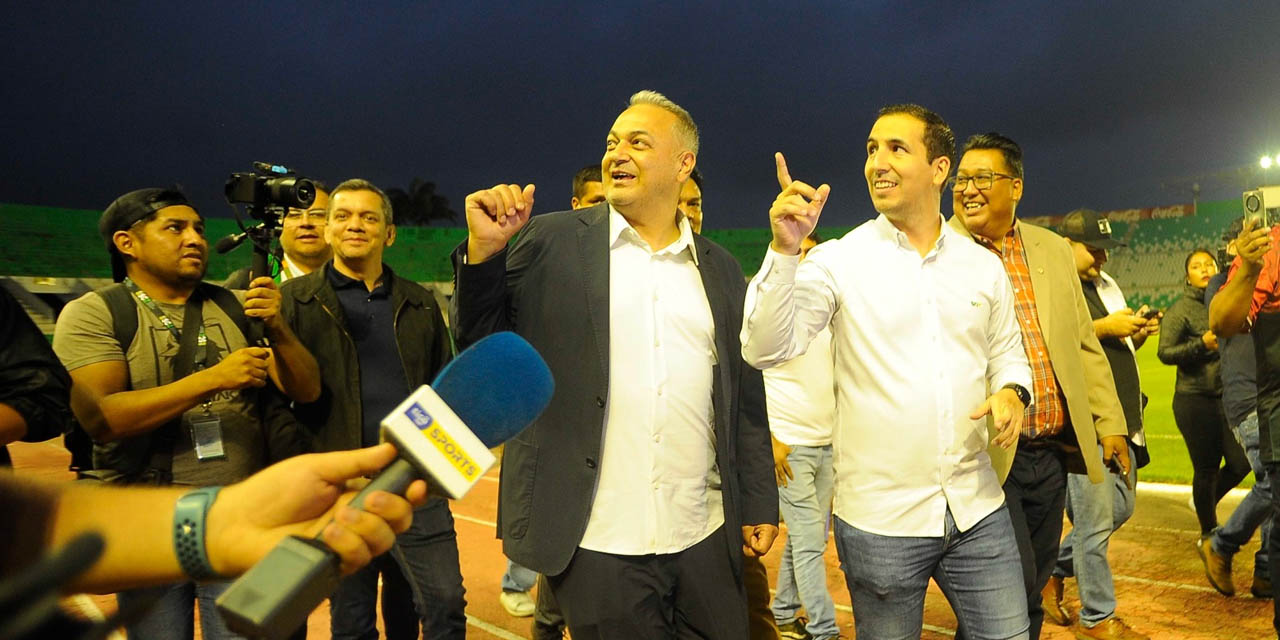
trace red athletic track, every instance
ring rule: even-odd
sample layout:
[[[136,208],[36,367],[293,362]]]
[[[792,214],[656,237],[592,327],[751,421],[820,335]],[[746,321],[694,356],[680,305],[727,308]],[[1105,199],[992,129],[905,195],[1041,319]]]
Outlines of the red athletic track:
[[[1227,599],[1209,588],[1194,546],[1198,534],[1195,518],[1186,505],[1188,489],[1140,485],[1137,513],[1113,539],[1111,553],[1119,604],[1118,615],[1138,630],[1160,640],[1272,638],[1271,602],[1247,596],[1258,536],[1236,558],[1234,575],[1238,593],[1246,594]],[[516,619],[507,615],[496,600],[505,563],[493,526],[497,495],[497,472],[496,468],[464,499],[453,504],[471,624],[468,637],[480,640],[529,638],[529,618]],[[18,472],[66,481],[68,456],[58,440],[35,444],[19,443],[9,445]],[[934,586],[926,597],[924,638],[940,639],[954,636],[955,620],[945,599]],[[833,547],[827,547],[828,583],[836,603],[838,620],[845,638],[854,638],[848,595]],[[309,618],[310,639],[328,638],[328,611],[326,602]],[[67,607],[83,607],[88,601],[101,610],[114,609],[114,597],[68,598]],[[1067,630],[1047,623],[1042,637],[1051,640],[1067,640],[1075,637]],[[765,561],[773,578],[777,567],[781,538]],[[1219,508],[1224,520],[1239,499],[1230,496]],[[1074,581],[1068,581],[1067,599],[1070,607],[1077,607]]]

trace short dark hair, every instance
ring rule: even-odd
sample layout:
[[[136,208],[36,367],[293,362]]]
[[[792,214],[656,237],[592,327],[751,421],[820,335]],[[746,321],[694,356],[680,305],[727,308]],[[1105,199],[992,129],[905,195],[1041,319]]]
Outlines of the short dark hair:
[[[927,159],[928,163],[941,156],[945,156],[954,160],[955,152],[955,136],[948,124],[936,113],[917,104],[905,103],[886,106],[879,110],[878,117],[883,117],[896,114],[906,114],[921,120],[925,125],[924,139],[928,154]]]
[[[575,198],[580,198],[584,195],[583,191],[587,182],[602,182],[602,171],[600,163],[594,165],[588,165],[582,168],[575,173],[572,183],[572,196]]]
[[[331,199],[328,208],[327,215],[332,215],[335,200],[337,193],[352,191],[367,191],[372,192],[379,196],[382,204],[382,210],[385,223],[389,226],[394,224],[393,207],[388,195],[381,189],[368,180],[354,178],[343,181],[333,188],[329,193]]]
[[[690,177],[697,187],[701,190],[703,185],[703,176],[700,171],[700,170],[695,167],[692,171]]]
[[[1000,151],[1011,174],[1017,178],[1023,178],[1022,150],[1016,142],[1009,138],[993,131],[985,133],[972,135],[966,141],[963,150],[964,154],[971,150],[995,150]]]

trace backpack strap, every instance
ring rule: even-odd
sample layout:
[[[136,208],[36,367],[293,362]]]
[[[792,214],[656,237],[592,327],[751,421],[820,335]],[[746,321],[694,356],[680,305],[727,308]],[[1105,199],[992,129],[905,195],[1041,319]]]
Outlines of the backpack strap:
[[[138,327],[137,308],[133,297],[123,283],[116,283],[96,289],[95,293],[103,299],[107,306],[112,318],[114,335],[123,353],[127,352],[137,332]],[[129,389],[133,388],[129,382]]]

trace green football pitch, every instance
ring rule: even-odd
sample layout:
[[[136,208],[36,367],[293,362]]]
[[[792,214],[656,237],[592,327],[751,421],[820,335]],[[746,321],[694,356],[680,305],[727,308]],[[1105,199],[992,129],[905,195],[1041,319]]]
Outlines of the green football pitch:
[[[1149,398],[1145,413],[1145,427],[1151,463],[1139,471],[1139,479],[1146,481],[1191,484],[1192,470],[1185,443],[1176,427],[1172,411],[1172,401],[1176,372],[1175,367],[1162,364],[1156,356],[1158,336],[1154,336],[1136,352],[1140,372],[1142,388]],[[1252,486],[1253,478],[1251,473],[1240,486]]]

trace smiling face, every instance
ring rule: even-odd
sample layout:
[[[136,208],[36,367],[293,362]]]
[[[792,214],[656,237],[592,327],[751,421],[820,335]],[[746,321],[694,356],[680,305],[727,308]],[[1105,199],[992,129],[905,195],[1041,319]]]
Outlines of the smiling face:
[[[308,210],[290,209],[282,219],[280,242],[287,257],[294,263],[307,263],[327,260],[330,254],[329,244],[325,236],[326,219],[329,196],[325,191],[317,189],[314,201]]]
[[[376,192],[365,190],[340,191],[331,196],[326,233],[335,258],[349,264],[381,261],[383,250],[393,244],[395,237],[395,226],[387,224],[381,197]]]
[[[953,191],[953,214],[959,217],[970,233],[994,240],[1002,238],[1013,225],[1016,207],[1021,198],[1023,185],[1021,178],[1010,177],[1010,170],[1002,152],[997,149],[972,149],[965,153],[956,171],[957,184],[964,182],[964,188],[960,191]],[[989,188],[979,189],[976,184],[979,180],[985,182],[991,180]]]
[[[628,108],[618,117],[608,135],[601,165],[605,191],[610,203],[621,212],[627,213],[629,209],[658,205],[663,207],[676,205],[682,180],[693,170],[694,154],[682,144],[676,130],[677,116],[657,105],[639,104]]]
[[[868,137],[866,149],[865,175],[875,210],[892,217],[908,214],[924,208],[938,209],[939,191],[949,172],[950,159],[943,155],[929,161],[925,140],[925,122],[906,113],[892,113],[878,118]]]
[[[112,239],[121,254],[127,256],[126,269],[136,281],[135,271],[142,270],[155,279],[172,286],[181,287],[197,284],[203,279],[206,270],[208,245],[204,235],[204,220],[191,206],[179,205],[159,209],[152,218],[140,221],[127,231],[116,232]]]

